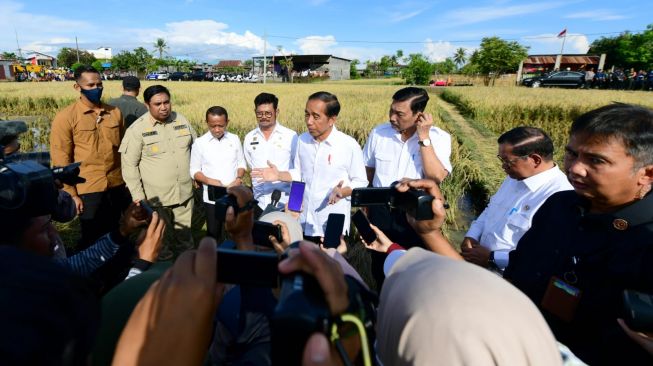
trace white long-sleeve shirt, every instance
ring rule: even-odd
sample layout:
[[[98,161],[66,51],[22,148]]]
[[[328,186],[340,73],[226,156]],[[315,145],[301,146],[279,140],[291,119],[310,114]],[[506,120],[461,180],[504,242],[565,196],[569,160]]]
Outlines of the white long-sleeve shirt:
[[[492,196],[488,205],[478,218],[473,222],[465,236],[478,240],[481,245],[494,252],[494,258],[497,266],[503,269],[508,265],[509,257],[509,252],[515,249],[519,240],[531,226],[533,216],[546,199],[556,192],[573,189],[566,176],[558,167],[554,166],[550,169],[522,180],[516,180],[509,177],[505,179],[497,192]]]
[[[342,199],[332,205],[328,204],[329,195],[339,182],[343,181],[342,187],[360,188],[368,185],[361,147],[355,139],[337,130],[335,125],[329,136],[323,142],[318,142],[307,132],[299,136],[295,169],[289,170],[294,180],[302,179],[306,184],[304,194],[302,214],[300,219],[306,236],[323,236],[329,213],[338,213],[345,214],[345,221],[343,229],[343,235],[348,232],[350,224],[350,211],[351,207],[350,198]]]
[[[262,132],[258,127],[247,134],[243,141],[244,158],[250,168],[268,168],[268,160],[275,165],[280,171],[287,171],[294,168],[294,158],[296,154],[297,143],[298,137],[296,132],[283,126],[277,121],[276,125],[269,138],[266,140]],[[271,201],[271,194],[276,189],[282,192],[278,207],[282,207],[287,202],[290,189],[290,183],[284,182],[268,182],[252,180],[254,198],[258,201],[258,205],[264,210]]]
[[[243,155],[241,143],[237,135],[225,132],[221,139],[217,139],[209,132],[196,139],[192,146],[190,165],[190,175],[194,180],[194,175],[198,172],[202,172],[206,177],[220,180],[225,186],[236,180],[238,168],[247,169]],[[204,184],[203,191],[203,201],[209,203],[215,202],[208,200],[208,188]]]

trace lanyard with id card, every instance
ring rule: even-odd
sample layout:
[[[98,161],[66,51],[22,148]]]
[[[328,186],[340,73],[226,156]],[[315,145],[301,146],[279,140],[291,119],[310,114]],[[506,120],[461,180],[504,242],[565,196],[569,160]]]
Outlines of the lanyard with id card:
[[[552,276],[549,282],[541,303],[541,307],[565,322],[570,322],[574,319],[576,311],[582,295],[582,291],[575,286],[578,281],[574,268],[564,273],[563,278]],[[571,258],[575,267],[577,263],[576,257]]]

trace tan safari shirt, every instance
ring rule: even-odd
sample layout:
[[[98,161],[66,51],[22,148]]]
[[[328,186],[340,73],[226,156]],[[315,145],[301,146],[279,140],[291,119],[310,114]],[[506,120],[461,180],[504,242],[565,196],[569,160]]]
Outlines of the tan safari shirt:
[[[124,183],[121,172],[121,160],[118,150],[124,131],[123,117],[118,107],[102,104],[99,114],[80,100],[78,101],[62,110],[55,117],[51,125],[50,143],[51,165],[56,166],[64,166],[76,162],[82,162],[80,169],[80,175],[86,182],[71,186],[65,185],[63,190],[73,195],[101,192]]]
[[[188,120],[180,114],[173,112],[165,123],[157,121],[148,113],[137,119],[127,130],[120,146],[123,177],[131,193],[133,201],[146,199],[154,206],[169,206],[183,203],[192,196],[192,181],[189,173],[191,145],[197,136]]]

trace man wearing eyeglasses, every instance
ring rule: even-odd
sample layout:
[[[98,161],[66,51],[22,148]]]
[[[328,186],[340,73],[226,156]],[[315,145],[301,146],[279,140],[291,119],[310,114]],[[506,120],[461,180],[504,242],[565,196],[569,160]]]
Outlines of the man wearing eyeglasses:
[[[278,99],[275,95],[268,93],[261,93],[254,100],[256,118],[259,126],[248,133],[244,138],[243,145],[244,157],[250,169],[261,168],[267,168],[273,165],[280,171],[288,171],[294,168],[293,162],[297,146],[297,136],[296,132],[281,125],[277,120],[278,112]],[[252,180],[254,197],[258,202],[258,206],[255,210],[255,217],[259,217],[262,212],[271,202],[271,198],[273,190],[279,190],[282,194],[277,206],[281,208],[287,202],[290,189],[290,184],[286,182],[268,182],[261,180]]]
[[[75,71],[75,89],[80,95],[77,101],[59,112],[52,122],[50,141],[51,162],[53,166],[65,166],[74,162],[82,162],[80,169],[80,177],[85,178],[85,182],[72,186],[64,184],[64,190],[72,196],[80,219],[81,237],[77,249],[85,249],[106,233],[118,228],[119,220],[122,212],[129,204],[131,199],[122,178],[121,167],[121,159],[118,149],[125,131],[123,116],[118,108],[101,102],[103,87],[100,73],[91,66],[80,66]]]
[[[532,127],[517,127],[501,135],[498,140],[499,147],[497,156],[507,176],[498,191],[492,196],[488,205],[478,218],[472,223],[461,245],[462,255],[468,261],[495,271],[503,271],[508,264],[510,250],[514,250],[519,240],[531,226],[533,216],[548,197],[557,192],[573,189],[566,176],[553,161],[553,144],[549,136],[542,130]]]

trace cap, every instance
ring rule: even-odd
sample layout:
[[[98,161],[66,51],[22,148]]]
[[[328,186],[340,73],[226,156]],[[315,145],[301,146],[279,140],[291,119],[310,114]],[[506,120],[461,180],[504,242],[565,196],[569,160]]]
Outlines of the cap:
[[[123,88],[124,89],[138,89],[141,87],[140,82],[138,78],[134,76],[128,76],[124,77],[122,82]]]
[[[27,131],[27,124],[23,121],[0,121],[0,140],[1,140],[8,136],[17,136]]]

